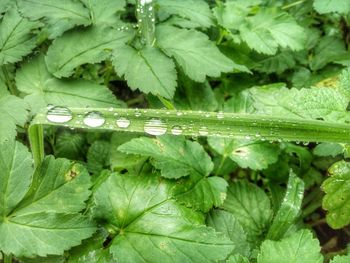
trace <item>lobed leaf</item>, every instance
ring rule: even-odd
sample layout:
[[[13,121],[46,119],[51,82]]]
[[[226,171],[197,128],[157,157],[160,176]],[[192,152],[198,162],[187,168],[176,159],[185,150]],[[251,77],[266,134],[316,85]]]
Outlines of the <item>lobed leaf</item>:
[[[206,76],[215,77],[219,77],[222,72],[230,72],[233,68],[233,62],[221,53],[214,43],[211,42],[206,35],[198,31],[194,30],[180,29],[173,26],[163,25],[156,28],[157,45],[169,56],[174,57],[177,62],[181,67],[186,75],[195,81],[200,82],[205,82]]]
[[[209,27],[214,25],[214,19],[208,4],[204,1],[200,0],[179,0],[175,1],[169,0],[161,0],[156,2],[159,7],[159,11],[168,14],[173,15],[177,15],[187,19],[199,26],[205,27]]]
[[[1,190],[0,199],[0,246],[2,251],[7,254],[13,254],[18,257],[46,256],[48,254],[59,255],[71,247],[79,244],[81,240],[92,235],[95,230],[94,225],[85,217],[78,213],[85,205],[85,201],[89,197],[90,179],[86,170],[80,165],[75,165],[64,159],[56,160],[52,157],[47,157],[32,175],[32,159],[26,148],[19,143],[13,141],[1,144],[0,151],[1,176],[0,185]]]
[[[73,73],[75,68],[87,63],[91,63],[91,64],[100,62],[110,57],[112,51],[122,45],[133,37],[133,31],[123,31],[107,27],[97,26],[93,26],[85,29],[77,29],[67,32],[63,35],[55,40],[49,48],[45,59],[49,72],[58,78],[71,76]]]
[[[267,240],[262,243],[259,254],[257,260],[258,263],[278,263],[282,262],[287,263],[302,263],[306,262],[321,263],[323,262],[323,258],[320,252],[320,246],[318,240],[313,238],[312,233],[308,230],[301,230],[296,232],[288,237],[283,239],[280,241],[273,241]]]
[[[323,190],[326,194],[323,199],[322,204],[323,208],[328,211],[326,218],[328,223],[332,228],[337,229],[341,228],[345,226],[350,223],[350,182],[350,164],[344,161],[339,161],[334,164],[329,168],[328,172],[330,177],[323,182],[322,187]]]
[[[0,65],[3,65],[20,61],[23,57],[27,55],[33,50],[36,45],[36,41],[33,34],[33,30],[38,28],[40,24],[37,22],[32,22],[27,19],[22,17],[19,13],[16,7],[14,6],[7,11],[4,16],[0,25]]]
[[[125,0],[112,1],[110,0],[81,0],[90,11],[90,16],[93,23],[93,24],[102,25],[106,25],[115,26],[120,21],[119,17],[116,13],[123,11],[125,6]]]
[[[16,126],[23,126],[27,120],[28,114],[28,106],[26,102],[20,98],[12,95],[7,95],[1,96],[0,94],[0,121],[1,119],[0,126],[0,143],[6,140],[13,141],[16,136]]]
[[[21,69],[16,72],[16,80],[17,88],[26,95],[25,99],[32,108],[32,111],[37,112],[42,108],[50,104],[63,106],[92,107],[105,107],[118,106],[120,102],[116,99],[110,90],[105,86],[97,84],[91,81],[81,79],[61,80],[54,77],[49,73],[46,67],[43,56],[39,56],[24,64]]]
[[[19,0],[18,5],[21,12],[24,16],[29,18],[32,20],[37,20],[43,18],[45,22],[48,26],[48,30],[49,38],[53,39],[59,36],[64,32],[74,27],[79,25],[86,26],[91,23],[88,10],[84,7],[80,1],[68,0],[62,0],[58,1],[52,0]]]
[[[238,181],[231,184],[228,189],[227,197],[222,207],[225,210],[231,213],[238,221],[241,224],[247,235],[247,239],[254,247],[261,241],[270,225],[270,221],[272,216],[272,212],[269,198],[264,192],[264,191],[255,185],[244,181]]]
[[[322,14],[334,12],[342,13],[345,14],[350,12],[350,4],[348,1],[338,0],[314,0],[313,5],[316,11]]]
[[[177,76],[176,74],[175,65],[171,59],[167,57],[157,49],[152,47],[147,47],[138,51],[129,46],[124,46],[113,51],[113,64],[117,72],[120,76],[124,76],[130,88],[134,90],[138,89],[145,93],[151,93],[155,95],[159,95],[169,99],[173,97],[175,92]]]
[[[143,137],[131,140],[131,141],[124,144],[118,148],[118,150],[127,153],[137,154],[154,158],[154,163],[155,167],[161,170],[161,175],[166,178],[175,178],[175,179],[189,175],[193,173],[197,173],[203,176],[208,176],[213,168],[213,164],[210,158],[203,148],[199,143],[187,140],[183,137],[162,136],[154,139]]]
[[[190,262],[199,261],[203,262],[211,262],[223,259],[233,248],[232,242],[212,229],[201,224],[202,220],[200,215],[178,204],[170,198],[169,191],[170,183],[160,179],[155,175],[147,174],[140,176],[111,174],[107,180],[97,189],[94,195],[95,205],[95,216],[113,225],[118,231],[111,243],[110,250],[115,260],[126,262]]]

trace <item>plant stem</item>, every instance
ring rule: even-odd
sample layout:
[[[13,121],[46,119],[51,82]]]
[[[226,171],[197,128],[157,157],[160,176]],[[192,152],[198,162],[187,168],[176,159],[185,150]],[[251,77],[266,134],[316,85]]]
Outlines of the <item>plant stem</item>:
[[[283,10],[285,10],[298,5],[303,3],[304,2],[306,1],[304,0],[300,0],[295,2],[294,2],[286,5],[281,8]]]
[[[34,166],[37,167],[39,166],[44,158],[44,139],[43,126],[39,124],[35,125],[30,125],[28,131],[29,140],[31,149],[32,151],[34,162]]]
[[[155,18],[153,5],[153,1],[151,0],[137,0],[137,4],[136,15],[138,22],[139,33],[140,35],[142,44],[149,46],[153,46],[155,42]]]
[[[5,80],[5,82],[8,88],[12,95],[18,96],[19,94],[19,93],[10,77],[9,73],[7,69],[6,65],[4,65],[2,66],[2,70]]]
[[[8,255],[4,253],[3,252],[3,257],[4,263],[12,263],[12,254]]]
[[[232,138],[241,137],[252,141],[252,143],[257,140],[266,141],[279,141],[328,142],[350,143],[350,124],[328,122],[319,120],[282,118],[269,116],[249,114],[222,113],[195,111],[179,111],[156,109],[146,109],[142,110],[115,108],[111,111],[106,108],[91,108],[90,111],[99,111],[105,117],[105,123],[99,127],[95,127],[96,130],[122,131],[144,133],[145,125],[152,119],[158,119],[164,134],[172,134],[172,127],[180,127],[182,135]],[[70,108],[72,115],[72,120],[66,123],[56,123],[48,121],[46,117],[46,109],[41,113],[36,116],[31,125],[30,136],[33,132],[36,141],[42,136],[42,131],[39,127],[38,131],[32,126],[39,125],[46,125],[63,126],[74,128],[90,129],[92,128],[83,124],[83,120],[86,113],[86,108]],[[116,116],[125,118],[129,120],[130,124],[127,128],[119,127],[116,123]],[[37,159],[42,158],[43,143],[37,151]]]

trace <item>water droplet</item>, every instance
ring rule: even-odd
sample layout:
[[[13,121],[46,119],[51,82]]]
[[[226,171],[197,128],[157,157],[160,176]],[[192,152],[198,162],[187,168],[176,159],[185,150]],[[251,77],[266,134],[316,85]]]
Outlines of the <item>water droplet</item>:
[[[309,142],[303,142],[304,147],[305,146],[308,146],[309,144]]]
[[[204,136],[205,136],[209,134],[207,127],[201,127],[198,131],[199,135]]]
[[[246,135],[245,138],[247,140],[251,140],[252,137],[250,135]]]
[[[171,129],[171,133],[174,135],[181,135],[183,131],[183,129],[179,126],[175,126]]]
[[[130,125],[130,120],[127,119],[123,117],[122,117],[118,119],[117,119],[116,123],[119,128],[128,128]]]
[[[105,119],[102,113],[97,111],[93,111],[86,114],[83,120],[84,124],[90,127],[94,127],[93,128],[102,126],[105,122]]]
[[[49,110],[50,109],[54,108],[54,105],[52,104],[48,104],[46,108]]]
[[[59,123],[65,123],[71,120],[72,118],[72,113],[69,109],[64,107],[57,106],[52,108],[47,111],[47,119],[52,122]]]
[[[220,110],[217,114],[217,118],[219,119],[223,119],[224,117],[224,113],[221,111]]]
[[[210,117],[210,113],[206,113],[205,116],[205,117],[209,118]]]
[[[257,138],[261,137],[261,135],[258,131],[255,135],[256,139]]]
[[[166,125],[162,120],[153,118],[153,119],[146,121],[144,126],[144,130],[147,134],[159,136],[157,135],[163,135],[166,133],[167,129]]]
[[[176,115],[178,116],[182,116],[184,114],[181,112],[177,112]]]
[[[111,107],[107,110],[111,112],[115,109],[112,107]]]
[[[140,117],[141,115],[141,111],[137,109],[136,108],[134,113],[135,117]]]

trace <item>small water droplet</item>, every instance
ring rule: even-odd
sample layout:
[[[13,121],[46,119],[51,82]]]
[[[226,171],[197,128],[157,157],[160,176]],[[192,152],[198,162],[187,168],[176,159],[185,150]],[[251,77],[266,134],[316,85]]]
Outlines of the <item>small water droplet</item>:
[[[177,112],[176,115],[178,116],[182,116],[184,114],[181,112]]]
[[[135,117],[140,117],[141,115],[141,111],[137,109],[136,108],[134,113]]]
[[[65,123],[71,120],[72,118],[72,113],[69,109],[64,107],[57,106],[52,108],[47,111],[47,118],[50,122],[61,123]]]
[[[220,110],[217,114],[217,118],[219,119],[223,119],[224,117],[224,113],[221,111]]]
[[[258,131],[255,135],[256,139],[257,138],[261,137],[261,135]]]
[[[179,126],[175,126],[171,129],[171,133],[174,135],[181,135],[183,131],[183,129]]]
[[[250,135],[246,135],[245,138],[247,140],[251,140],[252,137]]]
[[[304,147],[305,146],[308,146],[309,144],[309,142],[303,142]]]
[[[208,135],[209,133],[207,127],[200,127],[198,131],[199,135],[204,136]]]
[[[119,128],[128,128],[130,125],[130,120],[127,119],[123,117],[122,117],[118,119],[117,119],[116,123]]]
[[[52,104],[48,104],[46,108],[49,110],[50,109],[54,108],[54,105]]]
[[[105,119],[102,113],[97,111],[93,111],[86,114],[83,120],[84,124],[90,127],[94,127],[93,128],[102,126],[105,122]]]
[[[115,109],[112,107],[111,107],[107,110],[111,112]]]
[[[147,134],[159,136],[157,135],[163,135],[166,133],[167,129],[166,125],[162,120],[153,118],[153,119],[146,121],[144,126],[144,130]]]

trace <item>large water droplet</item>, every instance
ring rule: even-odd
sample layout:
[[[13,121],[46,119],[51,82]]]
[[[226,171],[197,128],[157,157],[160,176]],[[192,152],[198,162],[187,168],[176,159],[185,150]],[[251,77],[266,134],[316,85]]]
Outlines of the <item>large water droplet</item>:
[[[179,126],[175,126],[171,129],[171,133],[174,135],[181,135],[183,131],[183,129]]]
[[[119,128],[128,128],[130,125],[130,120],[127,119],[123,117],[122,117],[118,119],[117,119],[116,123]]]
[[[135,117],[140,117],[141,115],[141,111],[137,109],[136,108],[134,113]]]
[[[144,129],[145,132],[151,135],[156,135],[156,136],[160,135],[164,135],[166,133],[167,129],[166,125],[162,120],[158,119],[152,119],[145,122]]]
[[[86,114],[83,120],[84,124],[90,127],[94,127],[93,128],[102,126],[105,122],[105,119],[102,113],[97,111],[93,111]]]
[[[199,135],[204,136],[208,135],[209,133],[207,127],[200,127],[198,131]]]
[[[217,113],[217,118],[219,119],[223,119],[224,117],[224,113],[221,111]]]
[[[72,118],[72,113],[69,109],[64,107],[57,106],[50,108],[47,112],[47,118],[50,122],[61,123],[65,123],[71,120]]]

